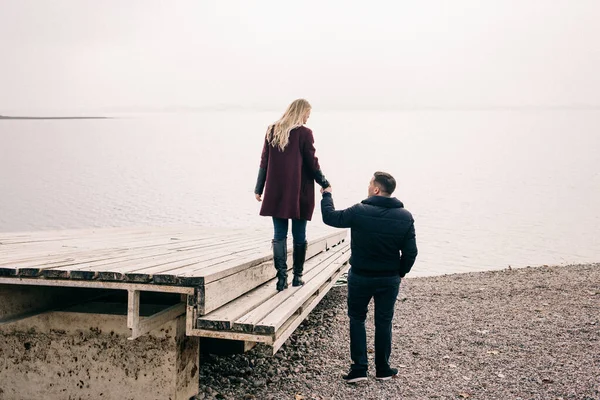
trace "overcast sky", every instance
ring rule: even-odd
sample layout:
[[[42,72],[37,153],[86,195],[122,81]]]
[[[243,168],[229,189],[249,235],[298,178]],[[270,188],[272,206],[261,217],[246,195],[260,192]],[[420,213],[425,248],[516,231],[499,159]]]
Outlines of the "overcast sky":
[[[297,1],[225,0],[163,1],[141,0],[0,0],[0,115],[4,110],[73,109],[105,109],[115,107],[197,106],[223,104],[280,108],[294,98],[305,97],[320,107],[362,107],[483,106],[504,105],[517,106],[600,105],[600,0],[435,0],[391,1],[309,0]]]

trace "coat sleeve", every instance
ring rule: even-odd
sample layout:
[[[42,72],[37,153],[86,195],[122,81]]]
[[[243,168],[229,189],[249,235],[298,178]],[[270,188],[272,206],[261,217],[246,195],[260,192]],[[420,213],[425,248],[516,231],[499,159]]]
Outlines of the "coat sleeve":
[[[271,147],[268,141],[266,135],[265,138],[263,148],[261,155],[260,168],[265,169],[266,171],[268,164],[270,152],[270,147]]]
[[[316,150],[314,146],[314,138],[311,130],[307,128],[308,133],[306,134],[303,142],[301,147],[303,163],[312,174],[314,179],[321,187],[326,188],[330,186],[329,182],[328,182],[320,168],[318,159],[315,154]]]
[[[323,221],[326,225],[338,228],[351,228],[356,210],[356,205],[347,209],[336,211],[331,193],[323,193],[323,197],[321,201],[321,209]]]
[[[410,271],[415,262],[418,252],[416,241],[416,237],[414,225],[414,221],[410,227],[408,231],[404,237],[400,247],[401,254],[400,261],[400,276],[403,277]]]
[[[257,194],[262,195],[266,181],[267,168],[268,164],[270,150],[270,146],[266,137],[265,136],[265,140],[262,152],[259,170],[256,183],[254,192]]]

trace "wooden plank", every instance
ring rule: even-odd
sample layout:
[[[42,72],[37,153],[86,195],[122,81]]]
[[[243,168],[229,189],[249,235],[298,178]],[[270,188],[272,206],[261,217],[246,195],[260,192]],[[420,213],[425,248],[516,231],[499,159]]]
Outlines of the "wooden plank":
[[[276,279],[272,279],[264,284],[209,313],[198,318],[197,323],[197,328],[208,329],[231,329],[234,321],[258,307],[263,303],[279,293],[276,289],[275,285]],[[336,250],[322,253],[306,261],[304,271],[304,279],[308,281],[321,270],[320,265],[327,259],[335,255]],[[292,277],[291,273],[287,280],[291,284]]]
[[[119,249],[112,254],[103,254],[99,257],[94,257],[84,260],[77,259],[76,255],[53,263],[28,269],[26,272],[22,271],[24,265],[18,265],[20,267],[20,276],[35,276],[40,275],[52,278],[60,278],[65,279],[71,277],[67,271],[86,271],[99,269],[99,266],[113,266],[118,263],[122,263],[126,261],[135,260],[146,257],[158,257],[162,255],[179,254],[177,251],[179,245],[176,243],[164,243],[160,246],[156,244],[134,248]],[[213,241],[208,241],[209,237],[195,240],[192,242],[205,241],[204,247],[208,248],[213,245]],[[91,279],[95,275],[84,272],[74,278],[85,279]],[[244,240],[244,236],[240,236],[239,241]],[[30,265],[37,265],[35,261]]]
[[[128,281],[137,282],[143,282],[152,280],[157,275],[172,275],[177,273],[177,271],[204,262],[212,262],[217,263],[221,260],[239,257],[239,254],[249,251],[257,246],[262,244],[264,240],[257,239],[235,249],[232,244],[225,245],[227,246],[210,248],[204,251],[197,252],[197,250],[191,251],[187,254],[184,252],[170,258],[160,260],[160,263],[152,266],[146,266],[123,272],[124,279]],[[164,283],[167,279],[159,280],[156,283]]]
[[[94,278],[101,280],[120,280],[127,279],[135,282],[140,281],[148,281],[152,279],[154,275],[174,270],[203,261],[210,262],[217,262],[224,258],[235,256],[236,254],[250,251],[262,242],[258,241],[242,245],[238,243],[225,243],[187,251],[183,252],[171,252],[149,257],[137,258],[130,260],[116,263],[112,262],[108,264],[81,269],[72,270],[70,276],[73,279],[86,279],[90,271],[95,271]],[[153,270],[153,274],[145,273]],[[236,245],[242,246],[236,248]],[[139,271],[135,273],[131,271]]]
[[[113,280],[118,280],[123,279],[124,274],[133,269],[138,270],[146,267],[155,266],[165,260],[166,262],[184,259],[186,254],[191,258],[193,253],[189,254],[170,250],[157,249],[153,252],[145,251],[139,251],[133,254],[127,254],[107,260],[99,260],[90,262],[83,264],[75,264],[67,266],[54,267],[42,270],[41,275],[45,277],[57,278],[68,279],[66,278],[88,280],[92,279]],[[223,244],[213,251],[224,249],[227,249],[230,244]],[[101,274],[101,272],[117,272],[116,276],[111,274]],[[207,245],[206,250],[211,252],[211,245]],[[197,254],[202,254],[203,250],[197,250]]]
[[[167,239],[172,236],[189,235],[196,235],[207,232],[202,231],[178,230],[160,228],[160,230],[155,229],[147,232],[138,232],[126,230],[113,232],[109,230],[107,233],[104,229],[93,232],[84,231],[77,233],[76,237],[66,237],[62,235],[60,231],[52,232],[53,237],[40,241],[33,240],[18,242],[10,244],[4,242],[0,247],[4,248],[14,253],[19,251],[35,249],[44,250],[62,248],[90,248],[90,246],[99,246],[115,245],[120,246],[124,242],[129,243],[133,243],[145,240],[158,239]]]
[[[254,324],[254,333],[274,334],[285,322],[291,316],[322,286],[324,282],[328,282],[343,266],[348,261],[349,255],[349,248],[316,276],[296,291],[293,295],[288,298],[275,309],[261,320]]]
[[[335,283],[343,274],[348,268],[347,262],[340,271],[331,278],[331,281],[322,287],[314,298],[311,298],[308,304],[303,305],[300,313],[286,322],[277,333],[275,341],[270,346],[268,345],[261,346],[263,354],[274,355],[303,321],[304,321],[313,309],[319,304],[322,299],[329,291]]]
[[[212,265],[199,265],[194,268],[190,268],[178,272],[178,276],[183,277],[205,276],[205,282],[211,282],[223,278],[228,275],[234,274],[248,267],[246,263],[248,260],[253,265],[259,264],[272,258],[272,251],[270,247],[264,249],[258,248],[250,254],[247,254],[245,259],[238,261],[234,260],[225,264],[221,263]],[[322,241],[326,240],[325,237],[320,239],[308,241],[307,258],[323,250],[320,249],[315,252],[313,247]],[[288,253],[292,252],[293,245],[290,238],[288,241]]]
[[[276,272],[272,260],[246,269],[238,273],[200,287],[200,301],[198,307],[198,314],[204,315],[228,303],[238,297],[250,291],[260,285],[270,280],[275,276]]]
[[[263,263],[272,259],[272,251],[257,251],[248,255],[244,259],[227,261],[226,263],[214,265],[207,268],[190,269],[189,271],[181,271],[176,275],[168,276],[162,276],[158,279],[167,283],[184,285],[205,284],[218,280],[246,269]],[[307,249],[307,259],[325,250],[334,242],[338,243],[345,237],[346,231],[332,233],[331,234],[313,241],[309,241]],[[292,247],[288,245],[288,253],[292,253]],[[196,279],[201,276],[203,279]]]
[[[155,292],[170,293],[194,294],[194,287],[176,286],[126,283],[122,282],[83,281],[59,280],[24,278],[12,278],[0,277],[0,284],[28,285],[39,286],[77,287],[86,288],[112,289],[125,290],[135,290]]]
[[[134,254],[139,253],[143,254],[147,249],[155,247],[164,247],[169,250],[179,250],[187,247],[198,246],[206,247],[209,244],[215,243],[219,241],[231,241],[231,237],[235,237],[242,241],[252,234],[251,232],[238,232],[234,234],[221,235],[217,235],[207,232],[200,235],[191,236],[188,233],[189,239],[182,239],[180,234],[178,239],[170,235],[163,235],[163,237],[154,238],[141,238],[134,241],[120,239],[114,243],[100,242],[102,246],[98,247],[75,250],[71,248],[64,249],[64,243],[59,244],[63,246],[57,248],[57,244],[53,244],[54,254],[47,254],[47,251],[52,249],[46,249],[46,253],[37,254],[33,252],[36,247],[23,249],[31,254],[24,259],[16,259],[13,254],[11,258],[3,254],[0,258],[0,265],[17,264],[16,267],[25,268],[35,267],[41,264],[58,264],[66,262],[71,266],[70,262],[81,257],[88,256],[94,257],[100,252],[110,254],[111,250],[117,252],[121,252],[125,251]],[[110,245],[118,245],[118,247],[110,247]]]
[[[134,279],[139,279],[139,275],[135,277],[132,275],[131,283],[143,282],[145,284],[151,282],[168,286],[169,288],[157,291],[169,292],[174,285],[188,285],[192,286],[204,283],[204,278],[201,276],[191,276],[183,278],[172,279],[173,274],[168,274],[164,277],[160,274],[153,274],[164,271],[163,267],[177,272],[188,271],[192,268],[198,273],[196,260],[192,260],[193,253],[186,253],[185,256],[170,254],[167,251],[163,252],[159,249],[170,248],[176,248],[187,251],[193,251],[203,245],[201,241],[197,237],[186,243],[179,241],[175,241],[178,243],[163,243],[163,237],[169,239],[170,233],[175,231],[168,231],[166,236],[163,230],[159,230],[154,233],[144,233],[136,243],[137,248],[119,251],[116,253],[103,249],[88,251],[70,249],[62,253],[60,257],[72,257],[67,259],[66,263],[71,265],[66,267],[56,268],[54,263],[46,267],[53,267],[44,269],[18,269],[0,268],[0,277],[5,276],[13,276],[19,273],[24,277],[35,276],[41,276],[54,279],[59,278],[70,278],[73,271],[80,271],[82,280],[88,280],[96,278],[103,273],[101,279],[111,279],[127,279],[127,275],[112,273],[115,268],[126,273],[133,268],[140,269],[149,268],[153,273],[151,279],[148,273],[139,282]],[[225,253],[220,259],[205,262],[205,257],[199,257],[202,261],[202,270],[214,273],[210,279],[215,280],[220,277],[228,276],[236,271],[242,270],[251,266],[255,266],[271,258],[271,252],[267,250],[261,253],[266,255],[267,259],[261,260],[254,260],[254,262],[240,264],[239,259],[247,259],[250,254],[261,254],[260,251],[249,245],[245,251],[235,255]],[[264,232],[259,230],[249,231],[238,231],[233,235],[231,231],[223,230],[223,238],[230,237],[237,235],[239,240],[243,242],[243,236],[250,232],[255,239],[257,236],[256,232]],[[81,263],[81,254],[87,254],[97,265],[92,267],[88,270],[80,268],[90,267],[90,263]],[[324,247],[325,248],[329,247],[331,241],[335,242],[339,234],[328,232]],[[73,244],[80,243],[97,244],[97,241],[72,238],[68,243]],[[139,252],[140,255],[145,255],[141,264],[138,257],[132,259],[132,251]],[[102,256],[107,258],[100,261],[92,257],[96,257],[96,251],[100,252]],[[128,233],[121,231],[121,235],[120,241],[126,239]],[[111,263],[115,260],[128,260],[125,266],[123,263]],[[87,287],[84,285],[71,285],[59,284],[59,286]],[[151,251],[149,256],[148,247],[157,251]],[[309,245],[309,254],[313,248]],[[39,265],[39,259],[34,262]],[[267,247],[270,240],[266,240]],[[56,259],[51,255],[49,259]],[[115,237],[109,240],[116,241]],[[79,259],[75,261],[72,256]],[[104,287],[95,285],[91,287]],[[344,231],[343,236],[346,236],[346,232]],[[222,239],[216,238],[217,242]],[[292,247],[290,243],[290,253]],[[98,264],[103,266],[98,268]],[[44,284],[45,287],[50,284]],[[108,237],[112,235],[104,235]],[[289,264],[291,269],[291,261]],[[67,243],[64,241],[60,243]],[[115,282],[122,282],[118,280]]]
[[[139,323],[133,325],[131,337],[127,339],[133,340],[160,327],[161,326],[185,313],[186,307],[185,303],[178,303],[159,312],[151,316],[142,318],[137,322]]]
[[[194,249],[197,251],[191,251],[187,250],[183,251],[178,247],[174,245],[157,249],[153,256],[159,257],[164,255],[167,256],[174,254],[203,254],[207,251],[216,252],[225,249],[225,253],[228,248],[241,243],[246,243],[249,239],[244,235],[240,236],[228,238],[214,238],[211,240],[204,241]],[[83,265],[77,269],[80,270],[87,270],[94,269],[95,265]],[[141,255],[149,255],[143,251],[139,253]],[[139,259],[139,257],[132,257],[132,259]],[[145,267],[140,267],[135,270],[141,269]],[[136,252],[134,255],[139,255]]]
[[[208,337],[212,338],[234,340],[254,342],[260,343],[264,343],[268,345],[273,343],[274,339],[273,335],[259,335],[248,333],[229,331],[208,330],[200,329],[194,329],[189,332],[185,333],[189,336],[193,336]]]
[[[331,256],[321,262],[322,265],[311,272],[315,271],[314,274],[307,274],[304,286],[297,288],[290,288],[279,293],[275,296],[269,299],[262,304],[240,318],[235,320],[231,329],[234,330],[244,332],[253,332],[256,324],[262,320],[281,304],[299,290],[310,283],[313,279],[325,269],[330,267],[337,260],[350,250],[347,245],[346,247],[341,247],[339,251],[335,252],[331,252]],[[330,254],[328,252],[324,254]]]
[[[198,312],[202,315],[206,314],[214,310],[269,280],[274,276],[275,272],[272,259],[272,251],[258,257],[254,256],[247,256],[249,261],[242,263],[238,260],[233,260],[227,263],[221,271],[223,275],[231,270],[239,270],[241,265],[246,267],[235,274],[228,274],[224,277],[218,280],[207,281],[208,277],[204,277]],[[313,257],[314,255],[324,251],[327,238],[324,240],[308,244],[307,253],[307,258]],[[293,267],[292,256],[292,250],[288,250],[288,270]],[[184,282],[188,285],[195,280],[187,278]],[[179,278],[180,283],[183,278]]]
[[[41,241],[66,241],[75,242],[83,240],[90,237],[111,239],[114,238],[138,236],[140,237],[163,236],[179,232],[196,234],[202,232],[210,232],[214,234],[241,230],[243,229],[235,229],[199,226],[163,226],[159,227],[143,226],[141,227],[119,227],[113,228],[109,227],[88,229],[73,229],[40,231],[20,232],[14,233],[8,232],[0,233],[0,245],[12,245],[22,243]]]

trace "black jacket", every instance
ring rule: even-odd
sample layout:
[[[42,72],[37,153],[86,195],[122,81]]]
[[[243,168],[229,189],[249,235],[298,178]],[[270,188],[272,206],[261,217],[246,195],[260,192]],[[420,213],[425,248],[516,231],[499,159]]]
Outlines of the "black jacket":
[[[323,196],[321,203],[321,210],[324,223],[331,226],[341,228],[351,228],[351,256],[350,261],[353,273],[370,276],[390,276],[398,274],[402,277],[409,272],[415,261],[418,252],[414,226],[414,220],[410,212],[405,209],[402,202],[393,197],[373,196],[345,210],[336,211],[331,194],[326,192]]]

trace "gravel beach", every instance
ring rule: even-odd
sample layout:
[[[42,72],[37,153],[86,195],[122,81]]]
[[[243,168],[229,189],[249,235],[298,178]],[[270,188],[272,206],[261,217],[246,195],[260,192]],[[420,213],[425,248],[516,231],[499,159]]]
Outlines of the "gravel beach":
[[[346,384],[340,378],[349,368],[349,342],[345,287],[334,288],[273,358],[265,358],[253,351],[238,356],[204,356],[201,361],[199,399],[362,399],[600,399],[600,264],[540,267],[417,278],[403,280],[394,318],[392,364],[399,369],[398,378],[382,383],[374,379],[372,303],[370,309],[367,327],[370,357],[370,377],[368,381],[353,385]]]

